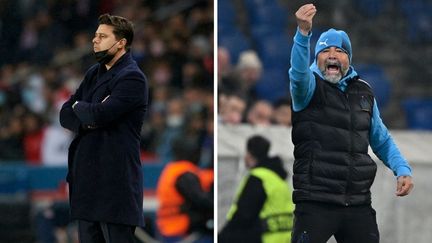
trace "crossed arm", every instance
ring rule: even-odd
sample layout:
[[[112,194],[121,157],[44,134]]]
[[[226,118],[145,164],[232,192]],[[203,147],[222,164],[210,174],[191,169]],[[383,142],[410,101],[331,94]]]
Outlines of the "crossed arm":
[[[62,126],[74,132],[78,133],[82,128],[87,129],[92,129],[105,126],[120,118],[125,114],[140,106],[145,105],[146,87],[145,88],[146,83],[139,78],[131,77],[119,81],[112,91],[110,95],[106,96],[101,102],[94,103],[82,101],[83,91],[83,83],[76,92],[63,106],[60,113],[60,121]]]

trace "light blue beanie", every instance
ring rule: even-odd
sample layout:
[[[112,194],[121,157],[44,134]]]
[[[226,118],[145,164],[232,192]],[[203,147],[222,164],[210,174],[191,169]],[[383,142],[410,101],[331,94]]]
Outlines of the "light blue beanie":
[[[345,31],[332,29],[331,27],[328,31],[322,33],[319,38],[316,44],[315,49],[315,59],[316,59],[319,53],[323,50],[330,47],[337,47],[342,49],[348,54],[350,62],[351,64],[352,56],[352,51],[351,44],[350,40],[348,36]]]

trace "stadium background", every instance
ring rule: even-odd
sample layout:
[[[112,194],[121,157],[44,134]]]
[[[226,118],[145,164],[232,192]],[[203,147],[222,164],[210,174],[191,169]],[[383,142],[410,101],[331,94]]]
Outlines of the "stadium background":
[[[127,0],[55,0],[8,0],[0,2],[0,235],[0,242],[51,242],[47,235],[47,224],[54,225],[59,242],[74,242],[76,235],[74,225],[68,225],[67,191],[65,185],[67,150],[72,134],[59,126],[58,113],[62,104],[75,91],[88,68],[95,63],[92,53],[92,39],[97,26],[97,19],[100,14],[107,13],[123,16],[131,20],[135,26],[135,36],[131,50],[133,56],[148,78],[150,86],[150,107],[141,135],[141,156],[143,164],[145,196],[144,211],[149,223],[147,229],[150,234],[154,234],[153,220],[157,202],[154,191],[161,169],[172,159],[171,141],[178,137],[193,140],[201,144],[201,167],[212,167],[213,157],[213,1],[190,0],[182,1],[167,0],[153,1]]]
[[[415,188],[412,194],[405,198],[397,198],[394,194],[396,184],[392,173],[374,156],[379,168],[373,188],[373,205],[377,210],[377,216],[381,234],[381,243],[429,242],[432,238],[429,229],[432,225],[432,201],[429,196],[432,190],[427,178],[432,171],[432,158],[430,154],[430,144],[432,144],[432,73],[430,67],[432,63],[432,2],[423,0],[404,1],[400,0],[319,1],[277,0],[218,0],[218,7],[218,141],[218,230],[222,227],[225,221],[225,216],[233,197],[235,186],[246,172],[243,163],[245,142],[248,136],[258,133],[264,135],[273,142],[271,152],[284,158],[287,170],[292,171],[292,154],[291,131],[289,126],[279,124],[275,118],[277,106],[280,98],[289,96],[289,85],[288,70],[290,66],[290,54],[296,27],[295,13],[300,6],[306,3],[314,3],[317,9],[313,22],[311,45],[313,49],[320,33],[332,27],[345,30],[351,38],[353,53],[353,65],[361,77],[370,83],[375,93],[383,120],[391,131],[396,142],[413,167]],[[259,114],[267,116],[266,121],[251,119],[256,112],[253,105],[262,100],[269,101],[269,108],[261,110]],[[245,66],[257,74],[251,78],[241,76]],[[243,100],[230,103],[232,94]],[[233,115],[242,117],[240,120],[232,119]],[[251,55],[249,50],[254,51],[256,55]],[[233,93],[232,87],[237,88]]]

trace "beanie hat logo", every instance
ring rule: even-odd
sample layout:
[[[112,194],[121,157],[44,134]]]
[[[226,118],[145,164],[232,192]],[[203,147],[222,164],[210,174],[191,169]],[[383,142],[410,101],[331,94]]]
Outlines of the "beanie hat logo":
[[[315,58],[317,58],[318,54],[325,49],[329,48],[330,47],[336,47],[341,49],[348,54],[350,62],[351,64],[352,54],[351,43],[349,38],[345,31],[340,30],[330,29],[327,31],[322,33],[319,38],[315,47]]]
[[[319,45],[325,45],[327,47],[328,46],[327,41],[328,41],[328,37],[325,41],[321,41],[320,40]]]

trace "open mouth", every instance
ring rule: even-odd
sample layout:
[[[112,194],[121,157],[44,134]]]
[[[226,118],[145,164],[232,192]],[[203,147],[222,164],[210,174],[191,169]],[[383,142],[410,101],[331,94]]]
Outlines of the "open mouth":
[[[331,75],[332,74],[336,74],[340,73],[341,68],[340,65],[336,64],[327,64],[326,67],[326,73]]]

